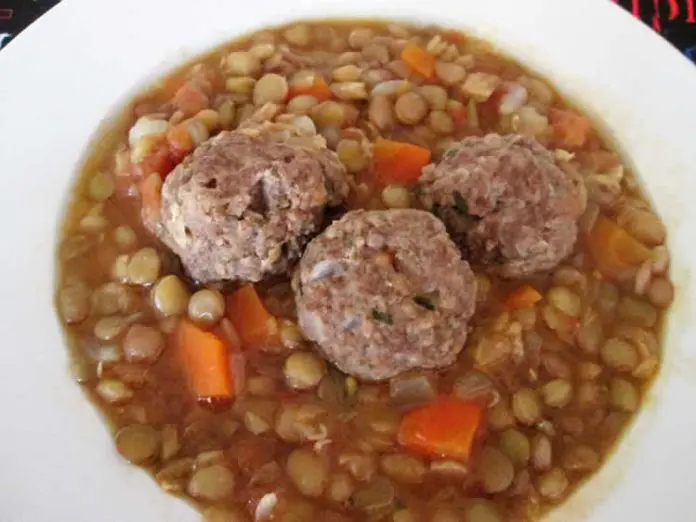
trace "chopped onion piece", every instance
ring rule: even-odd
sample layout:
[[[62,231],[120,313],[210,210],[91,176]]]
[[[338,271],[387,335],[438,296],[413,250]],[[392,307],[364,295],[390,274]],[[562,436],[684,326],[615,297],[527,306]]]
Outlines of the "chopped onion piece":
[[[244,394],[246,385],[246,367],[245,354],[238,352],[232,352],[229,357],[229,365],[231,374],[235,388],[235,396],[239,397]]]
[[[296,118],[291,123],[297,128],[304,134],[311,136],[317,134],[317,130],[315,125],[313,121],[309,116],[304,115]]]
[[[529,136],[540,136],[549,128],[548,118],[545,116],[540,114],[534,107],[525,105],[519,108],[514,116],[513,115],[512,126],[514,131]]]
[[[272,516],[273,512],[278,500],[276,493],[268,493],[261,498],[257,505],[255,512],[255,522],[262,522],[268,520]]]
[[[389,393],[392,404],[402,407],[419,405],[434,399],[437,393],[434,379],[431,375],[423,373],[415,373],[396,376],[389,381]]]
[[[564,149],[555,149],[554,153],[557,160],[560,161],[564,162],[568,162],[573,160],[575,156],[575,153],[572,153]]]
[[[145,136],[154,135],[164,135],[168,131],[169,125],[167,121],[156,119],[152,119],[144,115],[143,117],[139,118],[129,131],[128,139],[130,148],[133,148],[138,141]]]
[[[195,146],[197,146],[209,139],[209,133],[208,129],[202,121],[195,119],[191,119],[186,122],[187,129],[193,141]]]
[[[465,464],[461,462],[453,460],[437,460],[430,463],[430,472],[453,477],[463,478],[467,476],[469,472],[469,470]]]
[[[456,380],[453,390],[454,395],[463,400],[469,400],[482,403],[488,406],[493,406],[499,401],[500,395],[494,384],[488,376],[481,372],[473,370]]]
[[[379,95],[391,96],[404,93],[410,91],[410,83],[406,80],[389,80],[377,84],[372,90],[369,96],[373,97]]]
[[[220,323],[221,329],[231,346],[237,347],[241,346],[241,340],[238,333],[236,329],[230,320],[226,318],[223,318]]]
[[[507,91],[502,97],[500,101],[499,112],[502,115],[509,115],[515,112],[525,104],[528,98],[528,92],[526,88],[518,83],[510,83],[508,86]]]

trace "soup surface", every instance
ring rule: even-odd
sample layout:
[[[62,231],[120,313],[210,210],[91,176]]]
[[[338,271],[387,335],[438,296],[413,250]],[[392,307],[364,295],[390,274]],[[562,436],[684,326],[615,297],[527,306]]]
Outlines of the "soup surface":
[[[660,361],[659,328],[673,295],[663,227],[618,154],[608,149],[587,117],[565,103],[549,84],[479,41],[453,30],[372,22],[303,23],[260,32],[217,49],[154,85],[130,106],[121,129],[106,136],[85,166],[66,218],[58,256],[57,308],[68,338],[73,374],[110,421],[117,450],[128,460],[149,470],[164,491],[191,499],[208,522],[266,520],[482,522],[534,521],[598,469],[637,410]]]

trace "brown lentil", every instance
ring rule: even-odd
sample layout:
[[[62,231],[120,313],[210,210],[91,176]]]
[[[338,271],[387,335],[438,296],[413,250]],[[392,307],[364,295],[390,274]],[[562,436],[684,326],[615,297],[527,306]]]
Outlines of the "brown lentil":
[[[418,123],[426,116],[428,109],[426,102],[421,96],[414,92],[408,92],[398,97],[395,106],[395,113],[397,118],[400,122],[408,125],[412,125]]]

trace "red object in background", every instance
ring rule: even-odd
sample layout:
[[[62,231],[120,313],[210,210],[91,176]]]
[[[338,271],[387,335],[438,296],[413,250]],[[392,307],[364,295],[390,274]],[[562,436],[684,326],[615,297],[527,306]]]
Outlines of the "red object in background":
[[[652,18],[652,25],[655,30],[659,32],[662,31],[662,16],[661,9],[662,5],[666,4],[668,8],[667,19],[671,21],[677,20],[680,14],[680,5],[679,0],[653,0],[654,7],[655,11]],[[687,12],[691,14],[690,18],[692,19],[690,22],[693,23],[694,0],[685,0],[687,8]],[[687,22],[689,22],[689,17],[687,13]]]
[[[5,9],[0,9],[0,20],[11,20],[13,16],[13,9],[3,8]]]
[[[663,32],[663,21],[678,22],[683,17],[682,23],[691,24],[696,23],[696,0],[652,0],[652,13],[646,12],[648,11],[641,0],[611,0],[614,2],[631,11],[634,16],[642,20],[646,21],[650,20],[652,27],[659,32]]]

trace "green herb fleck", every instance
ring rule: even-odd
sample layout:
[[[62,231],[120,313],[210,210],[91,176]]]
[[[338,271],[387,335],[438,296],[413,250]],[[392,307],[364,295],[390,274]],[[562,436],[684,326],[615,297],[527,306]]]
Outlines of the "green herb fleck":
[[[459,151],[460,150],[456,147],[451,147],[445,151],[443,155],[443,159],[448,159],[453,157],[456,156]]]
[[[431,311],[435,310],[435,306],[431,298],[427,296],[423,295],[417,295],[413,297],[415,303],[424,308]]]
[[[467,202],[463,197],[460,192],[456,191],[453,194],[454,202],[455,206],[455,210],[458,214],[462,216],[469,217],[470,215]]]
[[[393,324],[393,318],[391,314],[384,312],[380,311],[374,307],[372,310],[372,318],[376,321],[382,322],[389,325]]]

